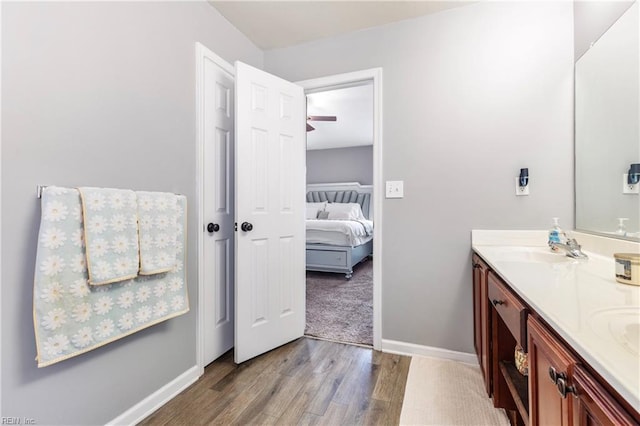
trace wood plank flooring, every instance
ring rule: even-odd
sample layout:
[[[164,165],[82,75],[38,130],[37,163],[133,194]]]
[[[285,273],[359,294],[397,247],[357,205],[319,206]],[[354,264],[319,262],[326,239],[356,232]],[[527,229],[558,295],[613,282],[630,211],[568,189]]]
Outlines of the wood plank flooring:
[[[361,347],[307,338],[302,338],[239,365],[233,364],[233,351],[229,352],[208,366],[200,379],[142,422],[141,425],[318,425],[398,425],[410,361],[409,357],[384,353]]]

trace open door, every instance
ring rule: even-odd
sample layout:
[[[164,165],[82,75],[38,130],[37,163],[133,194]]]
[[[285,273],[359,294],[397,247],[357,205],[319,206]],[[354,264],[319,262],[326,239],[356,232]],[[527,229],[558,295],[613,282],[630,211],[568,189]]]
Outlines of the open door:
[[[234,304],[233,300],[234,270],[234,183],[233,161],[234,147],[234,71],[233,66],[225,61],[203,46],[198,44],[199,71],[199,111],[201,123],[202,165],[203,189],[202,193],[203,215],[203,242],[202,263],[203,273],[201,314],[204,340],[203,357],[203,365],[209,364],[234,346]]]
[[[301,87],[240,62],[236,62],[236,91],[235,114],[236,121],[235,194],[237,228],[235,250],[235,362],[240,363],[302,336],[305,324],[305,150],[305,96]]]

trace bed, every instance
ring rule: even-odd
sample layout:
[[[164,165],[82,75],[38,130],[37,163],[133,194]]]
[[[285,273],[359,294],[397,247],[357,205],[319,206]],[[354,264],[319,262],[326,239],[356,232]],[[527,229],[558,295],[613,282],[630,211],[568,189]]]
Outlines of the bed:
[[[317,271],[339,273],[344,273],[347,279],[352,277],[354,266],[373,253],[373,233],[372,210],[372,187],[368,185],[361,185],[357,183],[336,183],[332,184],[308,184],[306,197],[308,210],[307,218],[306,269],[310,271]],[[358,204],[359,218],[354,213],[354,204]],[[313,217],[313,208],[317,208],[318,216]]]

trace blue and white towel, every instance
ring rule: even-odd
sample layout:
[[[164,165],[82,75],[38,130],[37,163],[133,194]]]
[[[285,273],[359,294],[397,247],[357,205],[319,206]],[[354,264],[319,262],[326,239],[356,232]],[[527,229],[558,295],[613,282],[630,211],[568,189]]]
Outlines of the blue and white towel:
[[[189,312],[185,265],[186,258],[184,248],[186,244],[185,224],[186,197],[177,196],[179,219],[174,222],[179,242],[176,247],[175,269],[169,273],[135,278],[118,283],[98,286],[89,286],[85,255],[85,249],[80,197],[78,189],[47,187],[42,192],[42,213],[36,258],[33,299],[34,309],[34,322],[38,367],[44,367],[89,351],[163,321]]]
[[[136,191],[139,226],[140,254],[140,275],[149,275],[171,271],[176,265],[176,234],[175,219],[178,212],[177,196],[171,193]]]
[[[121,189],[79,187],[82,204],[87,267],[89,276],[89,285],[103,285],[134,278],[138,275],[139,263],[139,251],[136,195],[134,191]]]

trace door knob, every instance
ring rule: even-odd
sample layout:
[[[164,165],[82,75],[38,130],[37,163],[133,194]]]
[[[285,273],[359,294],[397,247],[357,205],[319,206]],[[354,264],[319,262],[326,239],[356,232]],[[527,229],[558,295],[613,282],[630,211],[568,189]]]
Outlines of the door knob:
[[[253,225],[251,223],[247,222],[243,222],[241,225],[241,230],[245,232],[248,232],[252,230],[253,229]]]
[[[218,232],[220,228],[219,224],[209,223],[207,226],[207,231],[210,233]]]

